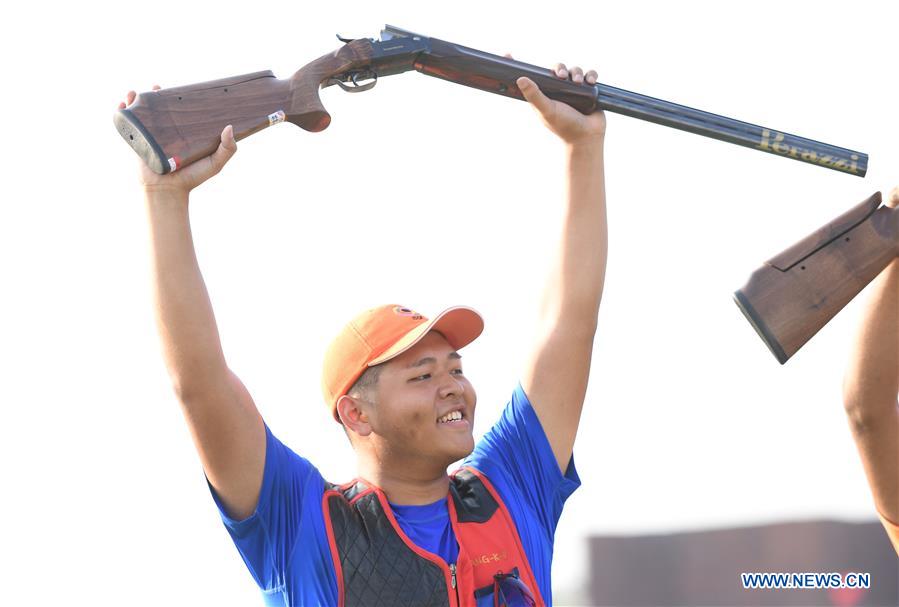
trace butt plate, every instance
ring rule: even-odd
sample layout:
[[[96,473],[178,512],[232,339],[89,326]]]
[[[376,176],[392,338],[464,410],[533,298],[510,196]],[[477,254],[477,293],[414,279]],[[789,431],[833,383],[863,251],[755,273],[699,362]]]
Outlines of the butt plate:
[[[117,130],[122,137],[156,174],[165,174],[177,169],[176,161],[167,159],[162,149],[133,113],[128,109],[122,109],[117,111],[114,117],[114,122]]]
[[[748,300],[741,291],[734,292],[734,300],[744,315],[765,343],[771,352],[777,359],[782,366],[789,358],[780,344],[770,331],[766,325],[758,315]]]

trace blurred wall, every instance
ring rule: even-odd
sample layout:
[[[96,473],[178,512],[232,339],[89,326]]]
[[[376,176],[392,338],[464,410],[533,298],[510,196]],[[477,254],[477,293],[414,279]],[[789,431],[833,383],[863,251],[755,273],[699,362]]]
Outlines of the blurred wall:
[[[899,606],[899,560],[879,523],[849,523],[830,521],[806,521],[664,535],[601,537],[590,538],[590,587],[591,605],[625,607],[650,606],[796,606]],[[830,573],[870,573],[871,589],[744,589],[740,577],[743,572]]]

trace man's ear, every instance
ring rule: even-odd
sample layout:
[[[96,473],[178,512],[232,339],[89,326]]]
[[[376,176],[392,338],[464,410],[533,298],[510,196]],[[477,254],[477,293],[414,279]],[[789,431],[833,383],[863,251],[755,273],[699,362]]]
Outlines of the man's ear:
[[[337,413],[341,421],[347,429],[361,436],[368,436],[372,431],[369,421],[369,413],[367,409],[371,404],[361,399],[359,399],[346,395],[342,395],[337,403]]]

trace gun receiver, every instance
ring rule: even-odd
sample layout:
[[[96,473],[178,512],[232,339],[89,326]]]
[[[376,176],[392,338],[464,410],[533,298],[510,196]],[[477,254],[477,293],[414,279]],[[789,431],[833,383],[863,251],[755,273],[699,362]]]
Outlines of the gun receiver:
[[[424,74],[496,94],[525,100],[515,81],[526,75],[549,97],[565,103],[586,114],[603,109],[861,177],[866,173],[868,155],[605,85],[574,82],[557,78],[552,70],[385,25],[380,40],[340,38],[346,44],[308,64],[284,81],[267,71],[175,88],[141,93],[130,107],[117,111],[114,121],[120,134],[156,173],[165,174],[215,152],[222,129],[232,123],[237,141],[279,122],[288,121],[314,133],[328,127],[331,117],[322,104],[318,90],[335,84],[352,93],[371,89],[380,77],[416,70]],[[359,84],[360,79],[373,81]]]
[[[899,210],[880,205],[882,193],[878,192],[833,221],[773,258],[751,275],[746,285],[734,294],[736,303],[779,362],[783,364],[805,344],[869,283],[899,255]]]

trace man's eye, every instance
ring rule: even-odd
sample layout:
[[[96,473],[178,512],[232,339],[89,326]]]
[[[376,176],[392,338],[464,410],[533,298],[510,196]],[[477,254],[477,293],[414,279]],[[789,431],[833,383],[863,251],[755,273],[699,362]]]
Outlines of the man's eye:
[[[425,374],[411,379],[410,381],[416,381],[430,377],[430,374]],[[460,367],[459,369],[454,369],[453,372],[459,372],[456,374],[460,375],[463,375],[463,371]]]

